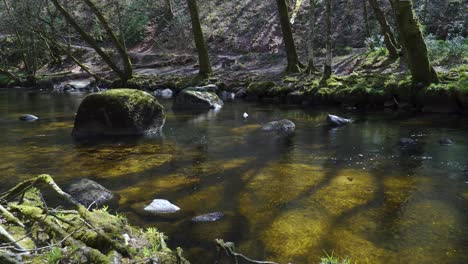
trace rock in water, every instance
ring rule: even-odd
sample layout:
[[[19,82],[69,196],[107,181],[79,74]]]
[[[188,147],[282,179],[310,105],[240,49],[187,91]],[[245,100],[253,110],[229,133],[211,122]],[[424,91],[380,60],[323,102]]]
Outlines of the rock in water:
[[[224,217],[224,214],[220,212],[212,212],[214,213],[210,213],[197,216],[193,218],[192,217],[192,221],[197,222],[214,222],[218,220],[219,220]]]
[[[282,119],[284,120],[275,121],[268,123],[262,126],[261,130],[263,131],[272,132],[276,131],[277,132],[293,132],[295,129],[295,125],[292,121],[287,119]]]
[[[39,119],[38,117],[30,114],[26,114],[21,116],[18,118],[22,121],[31,122],[35,121]]]
[[[454,143],[454,141],[452,139],[448,138],[440,138],[442,139],[438,139],[440,140],[438,141],[440,145],[445,146],[453,145]]]
[[[413,139],[409,138],[400,138],[399,143],[400,146],[404,146],[413,145],[417,143],[417,141]]]
[[[154,199],[151,204],[145,207],[144,210],[147,211],[157,213],[172,213],[180,210],[180,208],[175,205],[171,203],[167,200],[161,199]]]
[[[173,106],[176,109],[196,109],[205,110],[214,109],[218,109],[224,105],[223,101],[214,93],[210,92],[206,92],[194,91],[186,89],[179,93],[176,97]]]
[[[113,195],[112,192],[96,182],[88,179],[80,179],[75,181],[67,188],[67,192],[77,201],[86,206],[88,206],[93,203],[100,204],[109,200],[112,199]]]
[[[154,91],[154,96],[159,97],[166,99],[172,98],[173,94],[173,91],[170,89],[166,89],[162,90],[158,90]]]
[[[72,135],[76,138],[80,138],[100,136],[122,136],[151,134],[160,132],[165,122],[165,114],[163,108],[152,95],[144,91],[129,89],[114,89],[106,91],[90,94],[83,101],[79,107],[76,117]]]
[[[327,123],[331,126],[343,126],[352,123],[352,121],[351,119],[347,119],[334,115],[330,115],[330,113],[327,117]]]
[[[189,87],[184,90],[188,90],[195,91],[204,92],[208,92],[217,93],[219,89],[217,85],[213,84],[208,84],[210,85],[203,86]]]

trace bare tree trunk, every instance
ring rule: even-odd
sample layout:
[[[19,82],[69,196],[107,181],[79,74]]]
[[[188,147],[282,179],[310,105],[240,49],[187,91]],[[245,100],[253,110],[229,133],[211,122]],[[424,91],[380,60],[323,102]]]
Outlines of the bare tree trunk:
[[[20,78],[7,70],[0,67],[0,74],[6,76],[11,79],[15,81],[16,83],[20,83],[21,82]]]
[[[369,0],[369,3],[371,7],[372,7],[381,28],[382,34],[384,38],[384,42],[386,47],[389,52],[389,58],[392,59],[396,59],[398,56],[398,51],[397,49],[398,45],[392,32],[389,24],[388,23],[384,13],[381,9],[377,1],[378,0]]]
[[[396,16],[396,20],[404,48],[405,46],[407,60],[412,77],[413,83],[417,84],[420,83],[424,85],[429,85],[438,82],[438,77],[428,58],[427,49],[421,29],[420,29],[418,21],[413,10],[412,2],[407,0],[392,0],[395,8]]]
[[[291,73],[295,73],[300,72],[302,65],[299,60],[298,57],[293,37],[292,32],[288,11],[288,7],[285,0],[276,0],[277,4],[279,13],[282,32],[284,42],[287,55],[287,63],[288,63],[287,67],[286,72]]]
[[[366,0],[362,0],[363,6],[363,14],[365,26],[365,30],[366,38],[370,38],[371,34],[370,33],[370,29],[368,17],[367,2]]]
[[[110,39],[116,48],[123,62],[125,78],[123,79],[128,80],[133,77],[133,70],[131,61],[129,56],[125,47],[125,43],[115,35],[113,31],[110,27],[109,24],[103,15],[91,0],[83,0],[95,15],[98,19],[101,25],[105,30]]]
[[[203,33],[200,22],[198,5],[196,0],[187,0],[188,5],[190,13],[194,38],[196,47],[198,53],[199,61],[199,75],[205,77],[212,73],[207,46]]]
[[[324,71],[323,75],[322,82],[324,82],[330,78],[332,73],[332,43],[331,28],[331,24],[332,0],[326,0],[325,14],[326,30],[326,58],[324,64]]]
[[[57,9],[64,17],[67,21],[78,33],[82,39],[92,47],[109,67],[115,72],[124,84],[128,81],[128,75],[123,71],[114,63],[110,57],[98,44],[91,36],[82,29],[69,13],[63,7],[58,0],[51,0],[51,1]]]
[[[308,66],[307,71],[311,73],[317,71],[317,70],[314,63],[314,54],[313,56],[314,48],[315,26],[316,18],[315,16],[316,0],[309,0],[309,19],[307,44]]]
[[[171,20],[174,18],[174,14],[172,0],[166,0],[166,19]]]

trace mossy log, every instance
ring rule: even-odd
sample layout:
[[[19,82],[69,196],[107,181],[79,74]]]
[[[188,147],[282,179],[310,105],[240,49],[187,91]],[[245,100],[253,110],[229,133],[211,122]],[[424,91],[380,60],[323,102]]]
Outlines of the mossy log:
[[[91,211],[76,201],[59,187],[49,175],[41,175],[35,178],[23,181],[0,196],[0,255],[8,256],[12,255],[20,256],[25,261],[47,260],[51,253],[58,250],[61,263],[114,263],[117,257],[119,263],[136,262],[146,263],[154,259],[161,260],[157,263],[173,264],[178,263],[186,264],[190,263],[181,256],[181,250],[174,252],[167,248],[163,234],[154,229],[144,231],[128,225],[127,220],[122,216],[113,216],[103,209],[96,209]],[[51,189],[64,203],[65,210],[59,210],[48,208],[42,193],[47,188]],[[66,210],[69,206],[72,210]]]

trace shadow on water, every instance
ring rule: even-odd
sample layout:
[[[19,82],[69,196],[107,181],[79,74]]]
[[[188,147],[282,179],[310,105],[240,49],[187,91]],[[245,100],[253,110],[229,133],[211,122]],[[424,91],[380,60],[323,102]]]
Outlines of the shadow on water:
[[[219,112],[173,112],[169,101],[162,101],[167,111],[167,121],[162,135],[137,138],[109,138],[97,141],[75,141],[70,137],[74,114],[83,96],[11,90],[0,92],[0,149],[1,189],[42,172],[52,174],[60,184],[66,184],[78,178],[90,178],[112,190],[119,199],[113,209],[126,215],[132,223],[147,227],[158,227],[170,237],[169,245],[182,247],[194,263],[206,263],[213,258],[215,237],[235,242],[239,251],[256,259],[267,259],[284,263],[317,263],[324,250],[342,256],[348,256],[362,263],[467,263],[468,211],[468,162],[464,156],[468,148],[466,119],[454,116],[419,116],[392,114],[372,114],[354,113],[346,116],[357,120],[353,125],[335,129],[325,129],[325,111],[242,103],[226,104]],[[263,133],[259,129],[263,123],[288,117],[296,123],[296,133],[285,135]],[[183,209],[171,215],[154,215],[144,212],[143,207],[156,198],[168,199]],[[213,223],[197,223],[190,221],[193,216],[217,211],[225,213],[225,218]],[[17,121],[18,116],[25,113],[35,114],[41,118],[40,122],[24,123]],[[414,138],[418,144],[402,147],[397,144],[401,137]],[[457,144],[443,148],[436,142],[442,137],[449,137]],[[242,115],[245,111],[250,115],[246,120]]]

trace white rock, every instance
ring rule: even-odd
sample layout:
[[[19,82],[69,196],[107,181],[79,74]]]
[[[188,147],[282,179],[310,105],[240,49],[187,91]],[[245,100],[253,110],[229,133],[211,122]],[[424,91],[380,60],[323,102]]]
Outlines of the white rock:
[[[246,118],[249,116],[246,112],[244,112],[243,117]]]
[[[156,213],[172,213],[180,210],[181,209],[177,206],[171,203],[167,200],[161,199],[154,199],[151,204],[145,207],[144,210]]]

